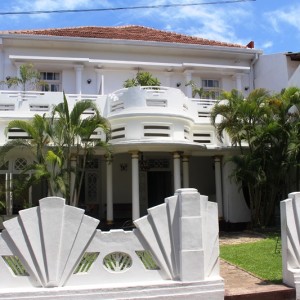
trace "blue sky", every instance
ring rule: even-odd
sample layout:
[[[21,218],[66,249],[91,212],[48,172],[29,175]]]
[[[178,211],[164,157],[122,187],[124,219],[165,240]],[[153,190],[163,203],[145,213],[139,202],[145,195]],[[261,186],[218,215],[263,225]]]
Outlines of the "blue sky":
[[[0,30],[31,29],[82,26],[106,26],[141,25],[216,40],[237,43],[247,45],[252,39],[255,43],[255,48],[261,49],[266,53],[289,52],[300,52],[300,0],[257,0],[245,2],[226,4],[216,4],[168,8],[106,11],[97,12],[50,14],[20,15],[0,15]],[[91,1],[85,0],[8,0],[1,3],[0,12],[12,12],[46,10],[77,9],[109,8],[173,4],[180,4],[218,2],[214,0],[154,0],[150,1],[142,0],[95,0]]]

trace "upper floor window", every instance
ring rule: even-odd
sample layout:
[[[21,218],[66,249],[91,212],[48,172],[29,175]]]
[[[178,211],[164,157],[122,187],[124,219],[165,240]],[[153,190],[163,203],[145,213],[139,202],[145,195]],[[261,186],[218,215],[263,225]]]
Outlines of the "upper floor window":
[[[221,92],[220,88],[220,84],[219,80],[209,79],[204,79],[206,80],[202,80],[203,96],[203,98],[210,99],[218,99],[220,96],[220,92]]]
[[[45,91],[56,92],[60,91],[61,81],[61,74],[57,72],[41,72],[41,80],[46,82],[48,84],[44,86],[42,86],[42,90]]]

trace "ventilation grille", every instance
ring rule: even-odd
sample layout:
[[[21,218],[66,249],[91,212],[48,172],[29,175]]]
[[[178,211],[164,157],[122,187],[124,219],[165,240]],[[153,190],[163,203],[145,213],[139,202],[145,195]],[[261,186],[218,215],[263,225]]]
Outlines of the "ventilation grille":
[[[120,100],[116,100],[118,101],[112,101],[111,104],[111,112],[117,112],[117,111],[125,109],[124,108],[124,102]]]
[[[86,109],[83,113],[83,115],[89,115],[87,116],[94,115],[95,112],[94,109]]]
[[[24,130],[17,128],[10,128],[9,130],[8,128],[7,138],[11,140],[14,139],[32,139],[32,137],[27,134]]]
[[[122,127],[118,127],[111,130],[111,139],[113,140],[125,138],[125,128],[124,126]]]
[[[193,136],[193,141],[197,143],[204,144],[210,144],[212,141],[212,137],[211,133],[194,133]]]
[[[144,137],[170,137],[170,126],[162,125],[145,125],[144,128]]]
[[[205,118],[210,118],[210,112],[208,112],[198,111],[198,117]]]
[[[98,129],[96,129],[91,135],[89,139],[85,138],[82,139],[82,141],[89,141],[98,140],[105,141],[106,137],[106,136],[102,129],[100,128]]]
[[[41,104],[43,105],[31,104],[29,105],[30,111],[49,111],[49,105]]]
[[[13,104],[0,104],[0,111],[14,111],[15,109],[15,105]]]
[[[186,140],[190,140],[190,128],[186,127],[184,129],[184,137]]]
[[[146,101],[146,105],[148,106],[155,107],[167,107],[167,100],[165,99],[147,99]]]

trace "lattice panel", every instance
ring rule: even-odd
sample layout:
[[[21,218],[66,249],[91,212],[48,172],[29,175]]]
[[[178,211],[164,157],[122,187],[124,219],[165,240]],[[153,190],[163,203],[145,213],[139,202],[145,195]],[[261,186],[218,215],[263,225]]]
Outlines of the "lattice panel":
[[[95,200],[97,196],[97,174],[95,173],[87,173],[87,179],[88,191],[87,195],[89,200]]]
[[[17,158],[15,161],[15,170],[24,170],[26,168],[27,164],[27,160],[23,158]]]

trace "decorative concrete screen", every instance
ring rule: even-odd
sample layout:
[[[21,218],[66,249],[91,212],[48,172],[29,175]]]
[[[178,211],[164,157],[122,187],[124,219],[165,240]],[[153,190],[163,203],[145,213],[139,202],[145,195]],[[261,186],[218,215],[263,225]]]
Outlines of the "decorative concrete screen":
[[[99,221],[85,215],[82,209],[66,206],[63,198],[51,197],[41,199],[39,207],[19,211],[19,216],[3,223],[5,228],[0,237],[0,299],[121,299],[208,299],[224,299],[224,285],[219,273],[218,212],[216,203],[209,202],[206,196],[202,196],[194,189],[182,189],[177,191],[174,196],[165,199],[165,203],[148,210],[148,215],[135,221],[136,228],[132,231],[114,230],[105,233],[96,229]]]
[[[282,249],[283,271],[283,282],[288,285],[296,288],[296,299],[300,300],[300,192],[297,192],[288,194],[288,199],[281,202],[281,229]]]

